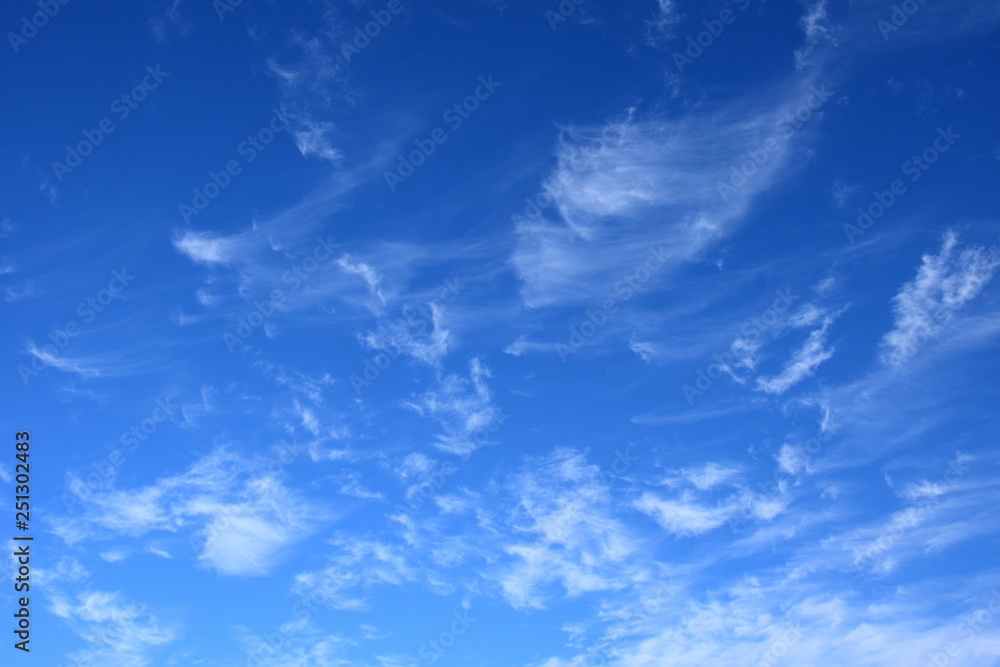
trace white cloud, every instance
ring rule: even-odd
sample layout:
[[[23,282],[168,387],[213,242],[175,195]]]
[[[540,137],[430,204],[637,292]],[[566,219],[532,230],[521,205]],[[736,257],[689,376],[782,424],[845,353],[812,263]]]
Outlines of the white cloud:
[[[349,664],[343,657],[346,649],[357,644],[355,640],[339,635],[327,633],[313,624],[307,617],[282,624],[277,628],[277,632],[269,636],[254,634],[242,627],[237,628],[240,641],[244,645],[247,656],[238,665],[254,665],[264,656],[264,661],[259,663],[268,667],[344,667]],[[276,634],[286,640],[277,653],[272,643]]]
[[[302,596],[314,595],[321,598],[323,603],[336,609],[349,610],[366,610],[371,606],[362,594],[377,586],[400,586],[416,579],[416,571],[407,561],[400,547],[371,540],[338,536],[331,541],[335,553],[326,567],[318,571],[301,573],[295,576],[295,591]],[[364,591],[354,591],[360,587]]]
[[[263,575],[287,556],[293,545],[313,532],[326,517],[325,512],[262,470],[264,462],[256,462],[220,450],[196,462],[187,472],[158,480],[155,484],[132,490],[90,490],[76,477],[70,476],[70,492],[82,506],[83,512],[53,519],[54,532],[69,543],[98,539],[108,535],[140,536],[154,531],[189,532],[199,560],[220,574],[247,576]]]
[[[688,492],[675,499],[665,499],[651,493],[645,493],[633,503],[639,511],[649,515],[666,530],[678,536],[693,536],[713,530],[724,524],[735,512],[735,506],[711,506],[695,501]]]
[[[801,142],[788,140],[780,123],[809,98],[812,79],[792,81],[783,90],[776,87],[752,99],[730,100],[725,106],[709,107],[703,105],[667,117],[656,115],[640,119],[635,109],[602,126],[563,128],[559,138],[556,170],[542,183],[545,193],[534,198],[541,204],[539,212],[529,208],[516,220],[517,244],[511,260],[522,282],[522,298],[528,307],[538,307],[604,296],[622,276],[644,258],[649,248],[662,246],[669,258],[666,270],[697,258],[708,247],[735,229],[754,198],[773,184]],[[761,151],[769,138],[774,142],[772,151],[737,188],[730,185],[731,172],[748,159],[748,151]]]
[[[273,513],[266,513],[254,508],[220,505],[215,509],[223,515],[210,519],[202,534],[204,540],[199,557],[221,575],[258,576],[267,574],[286,549],[306,532],[307,526],[300,524],[287,524],[281,521]]]
[[[670,28],[672,25],[678,22],[679,16],[675,4],[675,0],[655,0],[657,16],[649,23],[649,33],[646,40],[653,46],[664,44],[672,35]]]
[[[773,394],[782,394],[796,384],[813,374],[819,365],[833,356],[835,349],[826,347],[826,341],[828,330],[836,317],[829,316],[824,319],[823,325],[818,329],[812,331],[803,345],[795,351],[783,370],[776,376],[758,378],[756,386],[757,390]]]
[[[118,550],[114,550],[112,551],[104,552],[100,554],[100,557],[107,562],[112,563],[121,561],[128,557],[128,553],[124,551]]]
[[[652,343],[639,341],[633,336],[629,343],[630,349],[646,363],[650,363],[657,353],[656,346]]]
[[[809,459],[804,448],[800,446],[791,445],[784,443],[781,448],[778,455],[775,457],[781,471],[789,475],[798,475],[809,470]]]
[[[363,262],[352,262],[350,254],[345,254],[338,259],[338,266],[347,274],[359,276],[364,280],[372,294],[379,297],[382,303],[385,304],[385,299],[382,294],[380,288],[380,276],[372,267]]]
[[[421,453],[414,452],[406,455],[399,465],[394,468],[394,472],[403,480],[408,480],[418,476],[423,476],[430,472],[435,465],[434,461],[425,455]]]
[[[127,667],[145,667],[152,664],[152,655],[155,650],[177,640],[180,636],[175,629],[163,623],[143,607],[127,601],[119,592],[91,591],[77,595],[74,600],[55,593],[50,609],[54,614],[66,620],[88,646],[81,650],[71,653],[69,657],[81,665],[101,667],[111,664]]]
[[[832,29],[828,21],[826,0],[817,0],[808,9],[806,14],[800,19],[799,26],[806,38],[804,45],[794,52],[797,68],[801,70],[805,68],[813,51],[817,45],[820,39],[826,39],[835,45],[836,43],[832,35]]]
[[[638,541],[608,508],[611,495],[596,466],[588,465],[580,453],[563,448],[546,457],[528,462],[526,469],[516,476],[509,487],[515,503],[504,520],[513,530],[512,540],[503,545],[503,552],[514,560],[494,575],[499,581],[504,596],[515,608],[542,608],[549,594],[547,586],[558,582],[570,598],[586,592],[617,590],[626,586],[645,568],[645,563],[635,558],[640,549]]]
[[[29,342],[26,346],[26,351],[32,356],[36,358],[40,361],[47,367],[51,367],[64,372],[75,373],[85,378],[92,377],[98,377],[103,375],[102,370],[92,367],[96,364],[91,360],[84,360],[61,356],[57,356],[42,349],[36,346],[33,342]]]
[[[486,382],[490,375],[489,370],[475,357],[470,363],[469,379],[455,375],[444,376],[436,388],[405,404],[422,415],[435,420],[443,427],[444,433],[437,436],[434,446],[443,451],[464,456],[489,443],[492,435],[503,424],[503,417],[500,410],[493,402],[492,394]]]
[[[668,484],[675,485],[682,481],[691,485],[700,491],[706,491],[730,481],[740,473],[740,467],[723,465],[713,462],[709,462],[702,467],[696,468],[686,468],[679,471],[676,477],[668,480]]]
[[[36,567],[32,569],[32,576],[39,584],[47,589],[55,591],[63,583],[75,584],[86,580],[91,575],[78,560],[71,557],[62,557],[57,560],[52,567]],[[11,563],[16,562],[14,558],[10,558]],[[13,568],[10,575],[13,576]]]
[[[196,262],[207,264],[228,264],[242,256],[243,245],[241,237],[212,235],[206,232],[199,232],[192,230],[184,230],[173,242],[176,249]]]
[[[896,327],[884,336],[882,343],[882,362],[890,367],[899,368],[928,341],[938,336],[942,328],[970,301],[977,297],[993,277],[1000,262],[1000,254],[995,247],[988,248],[975,246],[958,251],[959,239],[953,231],[947,231],[941,249],[937,255],[925,254],[915,279],[905,284],[892,301]]]
[[[454,338],[445,325],[445,308],[436,302],[429,302],[425,310],[414,312],[408,311],[406,320],[381,323],[376,331],[371,331],[360,337],[362,343],[372,350],[385,350],[395,355],[406,354],[430,366],[437,366],[452,348],[455,342]]]
[[[504,349],[504,353],[512,356],[519,357],[529,353],[554,353],[556,348],[556,343],[539,343],[526,340],[526,336],[522,335],[517,340],[510,344]]]
[[[297,119],[299,127],[293,130],[294,141],[301,154],[307,158],[314,156],[333,163],[339,163],[343,156],[341,151],[333,147],[329,136],[333,131],[334,127],[332,123],[313,120],[306,117]]]
[[[691,600],[682,613],[654,614],[629,629],[628,638],[614,642],[614,657],[606,662],[611,667],[660,667],[664,656],[670,656],[669,664],[679,667],[745,665],[841,665],[928,664],[929,654],[942,652],[945,645],[959,637],[954,623],[920,623],[919,612],[931,609],[934,589],[917,593],[902,586],[881,596],[878,605],[797,581],[778,583],[760,582],[757,577],[748,577],[709,594],[702,600]],[[987,664],[997,643],[987,632],[961,636],[962,664]],[[584,667],[589,655],[582,652],[576,660],[543,662],[548,667]],[[989,594],[982,592],[972,597],[984,609]]]
[[[741,479],[747,471],[740,467],[710,462],[703,466],[672,471],[665,480],[667,486],[672,489],[682,488],[668,497],[653,491],[642,492],[631,504],[638,511],[650,517],[668,532],[677,537],[690,538],[711,532],[728,522],[741,525],[752,519],[769,522],[785,511],[790,501],[786,484],[780,481],[771,493],[761,494],[746,487]]]
[[[36,295],[36,289],[34,283],[29,280],[19,287],[4,286],[5,297],[5,301],[9,303],[13,303],[20,300],[31,297]]]
[[[320,424],[313,410],[302,405],[296,400],[294,403],[294,409],[301,421],[302,426],[314,436],[318,436],[320,432]]]

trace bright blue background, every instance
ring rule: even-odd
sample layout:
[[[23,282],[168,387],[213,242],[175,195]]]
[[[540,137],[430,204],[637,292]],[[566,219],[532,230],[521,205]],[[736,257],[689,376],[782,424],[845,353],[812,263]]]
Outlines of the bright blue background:
[[[1000,649],[1000,573],[997,569],[997,293],[998,10],[992,2],[927,2],[893,31],[891,3],[565,2],[489,0],[409,4],[348,60],[343,48],[382,2],[243,2],[220,16],[212,2],[147,0],[113,5],[69,1],[31,39],[0,57],[5,122],[0,154],[0,278],[5,308],[2,430],[11,442],[0,463],[5,508],[14,504],[14,431],[32,431],[32,639],[30,656],[4,645],[3,665],[580,665],[897,664],[995,665]],[[107,116],[116,128],[61,180],[52,166]],[[437,128],[448,138],[391,192],[385,176]],[[203,210],[185,220],[181,208],[233,159],[242,170]],[[170,74],[122,121],[110,106],[143,80],[148,65]],[[275,109],[283,109],[290,125],[248,164],[238,146],[267,126]],[[913,183],[901,169],[949,129],[960,137]],[[897,178],[907,189],[863,234],[848,227]],[[501,83],[456,130],[442,114],[476,92],[480,75]],[[718,187],[771,137],[778,148],[724,200]],[[240,323],[278,288],[282,302],[236,345]],[[39,7],[19,0],[0,11],[5,36]],[[114,466],[106,463],[128,430],[146,438]],[[51,332],[73,321],[81,331],[63,347],[46,350]],[[797,110],[806,120],[786,139],[775,124]],[[637,274],[653,247],[668,257],[651,275]],[[77,308],[87,298],[112,300],[90,321]],[[555,197],[531,220],[525,207],[548,187]],[[121,269],[135,277],[113,297],[104,290]],[[778,289],[795,295],[790,308],[768,315]],[[734,18],[716,36],[705,27],[726,9]],[[745,324],[761,316],[773,323],[748,338]],[[16,599],[6,583],[0,601],[9,620]],[[635,294],[615,288],[628,277],[643,283]],[[457,298],[440,298],[449,279],[461,286]],[[684,63],[689,38],[707,45]],[[434,661],[431,641],[450,644]],[[300,605],[318,591],[314,612]]]

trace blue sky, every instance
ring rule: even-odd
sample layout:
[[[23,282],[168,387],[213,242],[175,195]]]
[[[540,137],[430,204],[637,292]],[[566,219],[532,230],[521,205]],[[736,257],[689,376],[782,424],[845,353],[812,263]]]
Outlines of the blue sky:
[[[150,0],[112,5],[46,0],[4,5],[5,140],[0,151],[0,284],[5,312],[2,489],[14,536],[15,432],[31,431],[32,652],[3,646],[3,664],[78,666],[321,666],[1000,665],[1000,579],[997,520],[1000,227],[997,220],[999,11],[994,2],[567,0],[360,1]],[[2,614],[15,612],[16,560],[3,559]]]

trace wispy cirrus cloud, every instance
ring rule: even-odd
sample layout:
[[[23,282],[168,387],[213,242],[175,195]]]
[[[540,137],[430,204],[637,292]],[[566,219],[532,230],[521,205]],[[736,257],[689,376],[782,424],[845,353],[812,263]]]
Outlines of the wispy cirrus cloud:
[[[673,474],[668,478],[666,483],[671,486],[678,486],[684,484],[689,484],[701,491],[708,490],[728,482],[734,478],[738,477],[741,471],[740,466],[720,464],[713,462],[708,462],[704,466],[693,468],[682,469]]]
[[[639,511],[649,515],[666,530],[678,536],[698,535],[715,529],[723,525],[737,511],[735,506],[721,507],[695,501],[690,494],[685,493],[676,498],[670,499],[661,498],[651,493],[645,493],[635,502],[635,506]]]
[[[100,367],[100,361],[93,359],[80,359],[57,355],[40,348],[33,342],[29,342],[25,349],[28,354],[42,363],[42,368],[51,367],[63,372],[78,374],[83,378],[101,377],[104,373]]]
[[[757,378],[756,389],[771,394],[782,394],[792,387],[813,374],[818,366],[833,356],[836,349],[827,346],[827,337],[829,329],[835,320],[834,316],[826,316],[823,321],[821,327],[812,331],[805,342],[794,352],[782,371],[774,376]]]
[[[904,285],[893,299],[894,329],[883,336],[881,358],[883,363],[894,368],[900,368],[925,344],[939,335],[941,331],[967,304],[978,296],[992,279],[1000,263],[1000,253],[996,247],[975,246],[959,249],[959,237],[953,230],[945,233],[942,245],[937,254],[925,254],[915,278]]]
[[[592,298],[602,287],[606,290],[652,246],[664,246],[674,268],[695,259],[709,246],[734,231],[756,196],[770,188],[789,165],[799,143],[787,141],[783,122],[808,99],[816,103],[812,74],[775,87],[765,95],[671,115],[649,114],[642,118],[635,108],[603,126],[563,128],[557,149],[558,166],[542,185],[553,203],[553,209],[516,221],[517,245],[510,259],[522,282],[522,297],[528,306],[537,307]],[[732,174],[752,151],[762,151],[769,139],[767,155],[737,187],[730,186]]]
[[[332,139],[335,127],[331,122],[319,121],[306,117],[299,121],[300,127],[293,130],[293,136],[296,145],[303,157],[315,157],[336,164],[342,160],[343,152],[333,146]]]
[[[218,264],[229,264],[245,256],[249,242],[244,236],[225,236],[191,230],[185,230],[173,241],[175,248],[193,261],[209,265]]]
[[[370,265],[362,261],[354,261],[350,255],[345,253],[337,261],[338,265],[345,273],[358,276],[364,280],[372,294],[378,297],[382,304],[385,305],[385,297],[382,295],[380,286],[381,278],[377,271]]]
[[[267,574],[276,564],[285,558],[290,547],[315,531],[328,517],[328,512],[318,505],[303,498],[276,478],[260,469],[260,463],[222,449],[194,463],[186,472],[162,478],[152,485],[126,490],[111,488],[93,491],[80,479],[70,475],[69,491],[80,511],[52,518],[54,533],[70,544],[110,538],[121,535],[136,537],[156,532],[167,533],[185,532],[199,562],[223,575],[256,576]]]
[[[494,403],[492,393],[487,383],[490,376],[489,370],[477,357],[470,361],[468,378],[453,374],[443,376],[436,387],[414,399],[406,402],[406,406],[435,421],[442,427],[444,432],[438,435],[433,443],[436,448],[449,453],[464,456],[489,443],[491,434],[503,423],[502,411]]]
[[[326,566],[320,570],[301,573],[295,576],[294,591],[303,596],[318,593],[324,604],[336,609],[360,611],[370,608],[370,603],[365,596],[373,587],[401,586],[417,580],[417,570],[408,562],[404,550],[397,545],[366,539],[351,538],[341,535],[333,538],[330,543],[336,550]]]
[[[514,608],[544,608],[547,600],[554,594],[553,585],[557,585],[570,597],[596,591],[613,591],[626,587],[647,565],[640,560],[634,560],[642,541],[606,508],[612,493],[602,480],[597,467],[587,463],[581,453],[568,449],[560,449],[529,463],[530,467],[513,478],[508,486],[515,504],[503,519],[513,532],[503,546],[506,562],[494,575],[501,587],[503,596]]]
[[[51,610],[57,616],[65,620],[86,643],[87,647],[70,654],[77,664],[98,667],[109,664],[121,665],[125,667],[144,667],[151,665],[155,651],[178,640],[181,636],[176,628],[164,623],[144,607],[128,601],[122,593],[92,590],[69,597],[57,594],[52,599]]]

